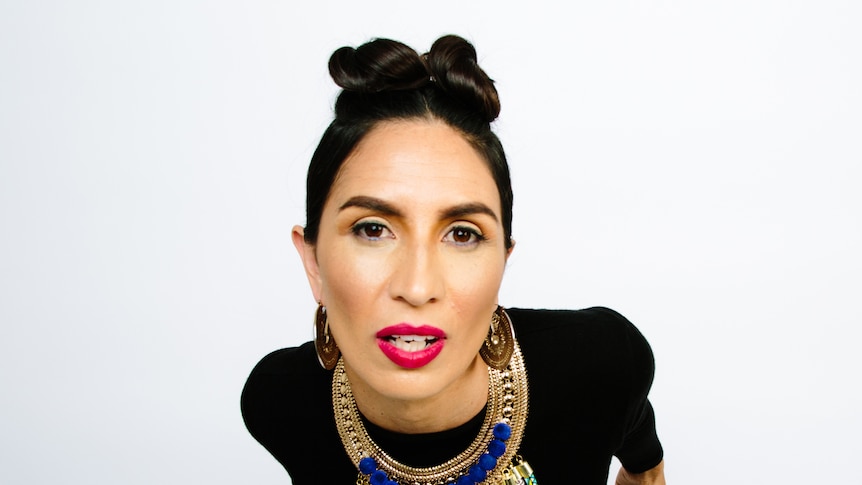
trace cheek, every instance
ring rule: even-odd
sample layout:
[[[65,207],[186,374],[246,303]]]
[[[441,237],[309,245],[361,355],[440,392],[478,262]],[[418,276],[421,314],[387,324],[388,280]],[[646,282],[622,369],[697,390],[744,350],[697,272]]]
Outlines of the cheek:
[[[467,312],[483,314],[495,310],[505,265],[496,258],[488,258],[482,261],[476,261],[471,264],[457,264],[449,269],[450,278],[449,289],[454,304],[458,305],[459,313]]]
[[[321,271],[322,295],[323,302],[333,311],[346,315],[356,315],[361,313],[369,307],[369,302],[374,300],[385,277],[381,267],[353,254],[349,248],[339,247],[332,247],[319,254]]]

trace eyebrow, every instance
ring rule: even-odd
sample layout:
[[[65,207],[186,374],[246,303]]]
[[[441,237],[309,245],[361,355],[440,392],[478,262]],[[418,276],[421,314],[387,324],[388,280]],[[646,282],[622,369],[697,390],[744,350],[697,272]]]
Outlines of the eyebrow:
[[[387,202],[377,198],[366,196],[354,196],[340,206],[339,211],[342,211],[348,208],[353,207],[363,208],[377,212],[383,215],[394,216],[402,216],[401,212]]]
[[[340,206],[339,211],[342,211],[348,208],[355,207],[367,209],[387,216],[402,217],[403,213],[384,200],[368,196],[354,196]],[[478,214],[482,214],[492,217],[496,223],[498,218],[496,213],[486,205],[478,202],[473,202],[456,205],[440,211],[441,219],[453,219],[469,215]]]
[[[498,217],[494,211],[486,205],[481,203],[465,203],[447,209],[441,212],[442,219],[453,219],[475,214],[484,214],[490,216],[496,222],[498,221]]]

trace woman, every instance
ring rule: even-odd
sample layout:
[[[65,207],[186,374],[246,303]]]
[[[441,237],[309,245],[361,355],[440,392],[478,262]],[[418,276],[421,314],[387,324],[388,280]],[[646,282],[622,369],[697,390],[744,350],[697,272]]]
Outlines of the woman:
[[[504,151],[489,126],[501,109],[493,83],[477,64],[474,47],[459,37],[445,36],[422,56],[399,42],[379,39],[355,48],[342,47],[330,57],[330,73],[342,90],[335,105],[335,117],[311,159],[307,184],[307,225],[293,229],[293,239],[319,307],[315,318],[316,342],[268,354],[252,371],[242,395],[242,412],[249,431],[288,470],[294,484],[492,483],[605,484],[612,455],[623,463],[617,484],[664,483],[662,453],[648,396],[654,365],[649,346],[639,332],[618,313],[602,308],[574,311],[501,309],[498,294],[507,258],[512,253],[512,194]]]

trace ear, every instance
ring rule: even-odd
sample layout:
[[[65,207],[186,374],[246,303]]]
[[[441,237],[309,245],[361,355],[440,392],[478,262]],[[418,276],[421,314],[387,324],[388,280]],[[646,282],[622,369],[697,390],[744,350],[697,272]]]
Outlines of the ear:
[[[507,262],[512,253],[515,247],[516,243],[515,239],[510,239],[511,245],[506,251],[506,253],[505,258]]]
[[[301,259],[314,297],[317,302],[322,302],[322,282],[320,276],[319,267],[316,257],[316,249],[314,245],[306,242],[304,238],[304,227],[297,225],[292,228],[292,241]]]

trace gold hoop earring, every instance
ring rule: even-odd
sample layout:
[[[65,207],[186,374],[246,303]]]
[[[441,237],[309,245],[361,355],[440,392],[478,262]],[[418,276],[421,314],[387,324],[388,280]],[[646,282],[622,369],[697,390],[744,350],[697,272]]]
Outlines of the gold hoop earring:
[[[334,339],[330,332],[325,306],[319,304],[318,308],[315,315],[314,325],[315,329],[315,337],[314,341],[319,364],[326,370],[330,370],[334,369],[340,356],[340,352]]]
[[[493,315],[488,334],[480,350],[480,355],[487,365],[497,370],[502,370],[506,369],[514,351],[514,333],[511,321],[508,315],[502,307],[498,306]]]

